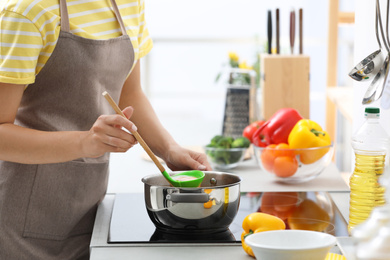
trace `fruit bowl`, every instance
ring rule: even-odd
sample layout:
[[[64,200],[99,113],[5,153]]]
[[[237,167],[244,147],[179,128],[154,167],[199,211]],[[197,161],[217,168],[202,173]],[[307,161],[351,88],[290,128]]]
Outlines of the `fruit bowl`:
[[[248,148],[229,148],[229,149],[210,147],[204,147],[205,152],[207,156],[208,160],[213,168],[221,170],[226,170],[234,168],[238,166],[244,159],[246,152]]]
[[[332,159],[334,149],[333,144],[328,146],[296,149],[282,149],[275,147],[262,147],[254,146],[254,152],[256,160],[262,171],[266,172],[275,176],[276,180],[285,183],[297,183],[309,181],[319,176],[330,163]]]

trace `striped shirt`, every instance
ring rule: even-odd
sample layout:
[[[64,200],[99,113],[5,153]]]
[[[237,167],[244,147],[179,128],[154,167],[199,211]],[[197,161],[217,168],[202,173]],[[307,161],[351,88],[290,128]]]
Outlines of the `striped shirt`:
[[[60,29],[59,0],[0,0],[0,82],[18,84],[33,84],[36,76],[46,63],[50,57],[58,40]],[[120,27],[113,11],[109,0],[67,0],[71,33],[86,38],[99,40],[119,37],[121,33]],[[136,60],[146,55],[152,48],[152,41],[145,23],[144,0],[116,0],[119,9],[127,31],[133,45]]]

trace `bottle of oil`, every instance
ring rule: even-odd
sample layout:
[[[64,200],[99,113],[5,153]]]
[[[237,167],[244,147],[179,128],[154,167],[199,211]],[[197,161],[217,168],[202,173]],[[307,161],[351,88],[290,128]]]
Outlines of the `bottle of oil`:
[[[380,112],[379,108],[366,107],[365,112],[365,121],[352,138],[352,145],[355,155],[355,168],[350,180],[350,197],[349,220],[348,228],[350,232],[357,225],[365,221],[370,215],[373,208],[386,204],[384,195],[385,188],[380,185],[379,178],[384,173],[386,157],[389,146],[389,137],[387,133],[382,127],[379,122]]]
[[[352,229],[352,236],[354,240],[355,248],[355,258],[359,260],[388,260],[390,256],[390,194],[389,185],[390,177],[388,168],[386,168],[386,173],[382,175],[380,182],[382,186],[386,187],[385,195],[386,201],[386,205],[374,208],[369,218],[361,224]]]

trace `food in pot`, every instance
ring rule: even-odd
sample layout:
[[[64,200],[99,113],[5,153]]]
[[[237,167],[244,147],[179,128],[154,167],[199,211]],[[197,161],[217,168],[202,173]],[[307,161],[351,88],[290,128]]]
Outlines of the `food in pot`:
[[[196,177],[184,175],[179,175],[181,176],[177,176],[171,177],[175,180],[178,181],[186,181],[198,179]]]

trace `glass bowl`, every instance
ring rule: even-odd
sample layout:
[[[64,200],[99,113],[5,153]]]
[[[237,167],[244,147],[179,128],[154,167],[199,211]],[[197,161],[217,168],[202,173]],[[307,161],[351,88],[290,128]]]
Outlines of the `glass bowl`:
[[[328,146],[310,148],[294,149],[282,149],[254,146],[254,152],[256,160],[262,171],[266,172],[275,176],[276,180],[285,183],[299,183],[311,180],[319,176],[330,163],[332,159],[334,148],[333,150],[333,144]]]
[[[205,153],[207,156],[208,160],[213,168],[221,170],[226,170],[234,168],[238,166],[244,159],[246,152],[248,148],[231,148],[227,149],[211,147],[204,147]]]

